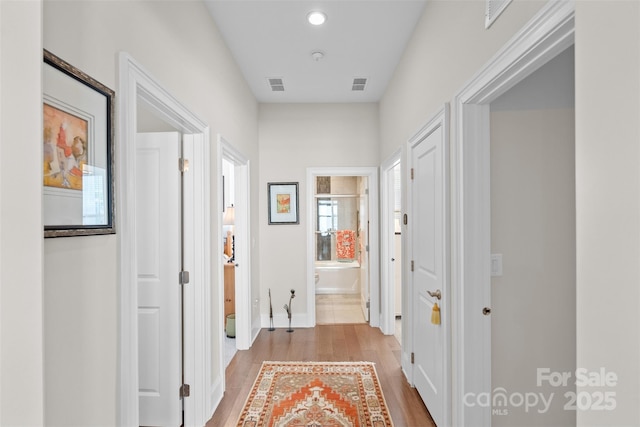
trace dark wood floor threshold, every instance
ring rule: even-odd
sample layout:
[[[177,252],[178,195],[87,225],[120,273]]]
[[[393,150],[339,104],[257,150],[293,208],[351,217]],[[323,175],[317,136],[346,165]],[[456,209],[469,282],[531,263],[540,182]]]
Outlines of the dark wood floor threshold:
[[[226,370],[226,389],[223,399],[206,427],[230,427],[235,426],[246,399],[258,373],[263,361],[367,361],[374,362],[391,416],[395,427],[435,427],[426,407],[415,389],[410,387],[401,370],[401,348],[395,336],[384,336],[378,328],[373,328],[366,324],[350,324],[346,325],[320,325],[313,328],[296,329],[293,333],[287,333],[285,329],[276,329],[273,333],[263,328],[250,350],[237,352]]]

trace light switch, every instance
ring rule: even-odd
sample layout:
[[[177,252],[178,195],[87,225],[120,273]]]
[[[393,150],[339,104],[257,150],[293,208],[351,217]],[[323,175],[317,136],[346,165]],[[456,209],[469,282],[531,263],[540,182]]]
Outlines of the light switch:
[[[491,276],[493,277],[497,277],[502,276],[503,272],[503,263],[502,254],[491,254]]]

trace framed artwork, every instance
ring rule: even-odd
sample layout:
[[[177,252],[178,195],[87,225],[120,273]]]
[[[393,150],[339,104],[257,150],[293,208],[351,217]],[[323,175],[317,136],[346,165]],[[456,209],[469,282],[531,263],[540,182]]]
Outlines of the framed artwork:
[[[317,177],[316,178],[316,194],[330,194],[331,192],[331,177],[329,176],[319,176]]]
[[[43,72],[43,202],[44,237],[55,237],[110,234],[115,233],[114,216],[114,136],[115,92],[58,57],[45,50]]]
[[[299,224],[298,182],[294,183],[268,183],[268,224]]]

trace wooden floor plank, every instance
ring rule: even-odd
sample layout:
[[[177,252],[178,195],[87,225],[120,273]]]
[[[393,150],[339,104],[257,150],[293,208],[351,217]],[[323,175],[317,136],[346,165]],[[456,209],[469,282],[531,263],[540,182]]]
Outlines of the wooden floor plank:
[[[271,332],[265,329],[261,331],[251,349],[237,352],[226,370],[226,389],[223,399],[206,427],[230,427],[235,426],[251,388],[263,361],[370,361],[376,363],[376,371],[395,427],[435,427],[427,409],[415,389],[410,387],[402,372],[400,362],[401,348],[395,337],[383,335],[378,328],[372,328],[366,324],[351,324],[349,325],[320,325],[313,328],[296,329],[293,333],[287,333],[285,329],[278,329]]]

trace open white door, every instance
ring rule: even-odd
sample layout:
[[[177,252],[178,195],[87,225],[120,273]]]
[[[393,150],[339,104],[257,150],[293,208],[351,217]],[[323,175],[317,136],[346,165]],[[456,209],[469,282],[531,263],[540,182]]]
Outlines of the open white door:
[[[139,380],[139,426],[180,426],[182,422],[182,403],[179,392],[182,380],[181,339],[182,335],[181,316],[181,290],[178,281],[181,253],[180,172],[177,165],[180,154],[180,136],[177,132],[138,134],[136,141],[136,233],[137,247],[136,260],[138,276]]]
[[[450,368],[450,344],[448,255],[448,163],[447,112],[445,108],[409,141],[411,209],[408,222],[410,239],[411,291],[413,334],[412,340],[414,352],[413,382],[424,401],[436,425],[443,426],[450,425]],[[432,315],[436,302],[440,308],[439,324],[434,324]]]
[[[368,247],[369,248],[369,218],[368,211],[369,207],[368,192],[368,177],[361,177],[362,183],[360,187],[359,208],[359,227],[358,232],[359,236],[360,266],[360,279],[361,307],[366,322],[370,322],[370,292],[369,269],[370,268]]]
[[[401,212],[401,170],[400,159],[401,153],[399,149],[396,153],[381,165],[381,207],[380,211],[381,251],[380,265],[381,279],[381,329],[384,334],[391,335],[395,333],[396,327],[396,317],[402,315],[402,243],[400,233],[400,223],[397,219],[397,213]]]

